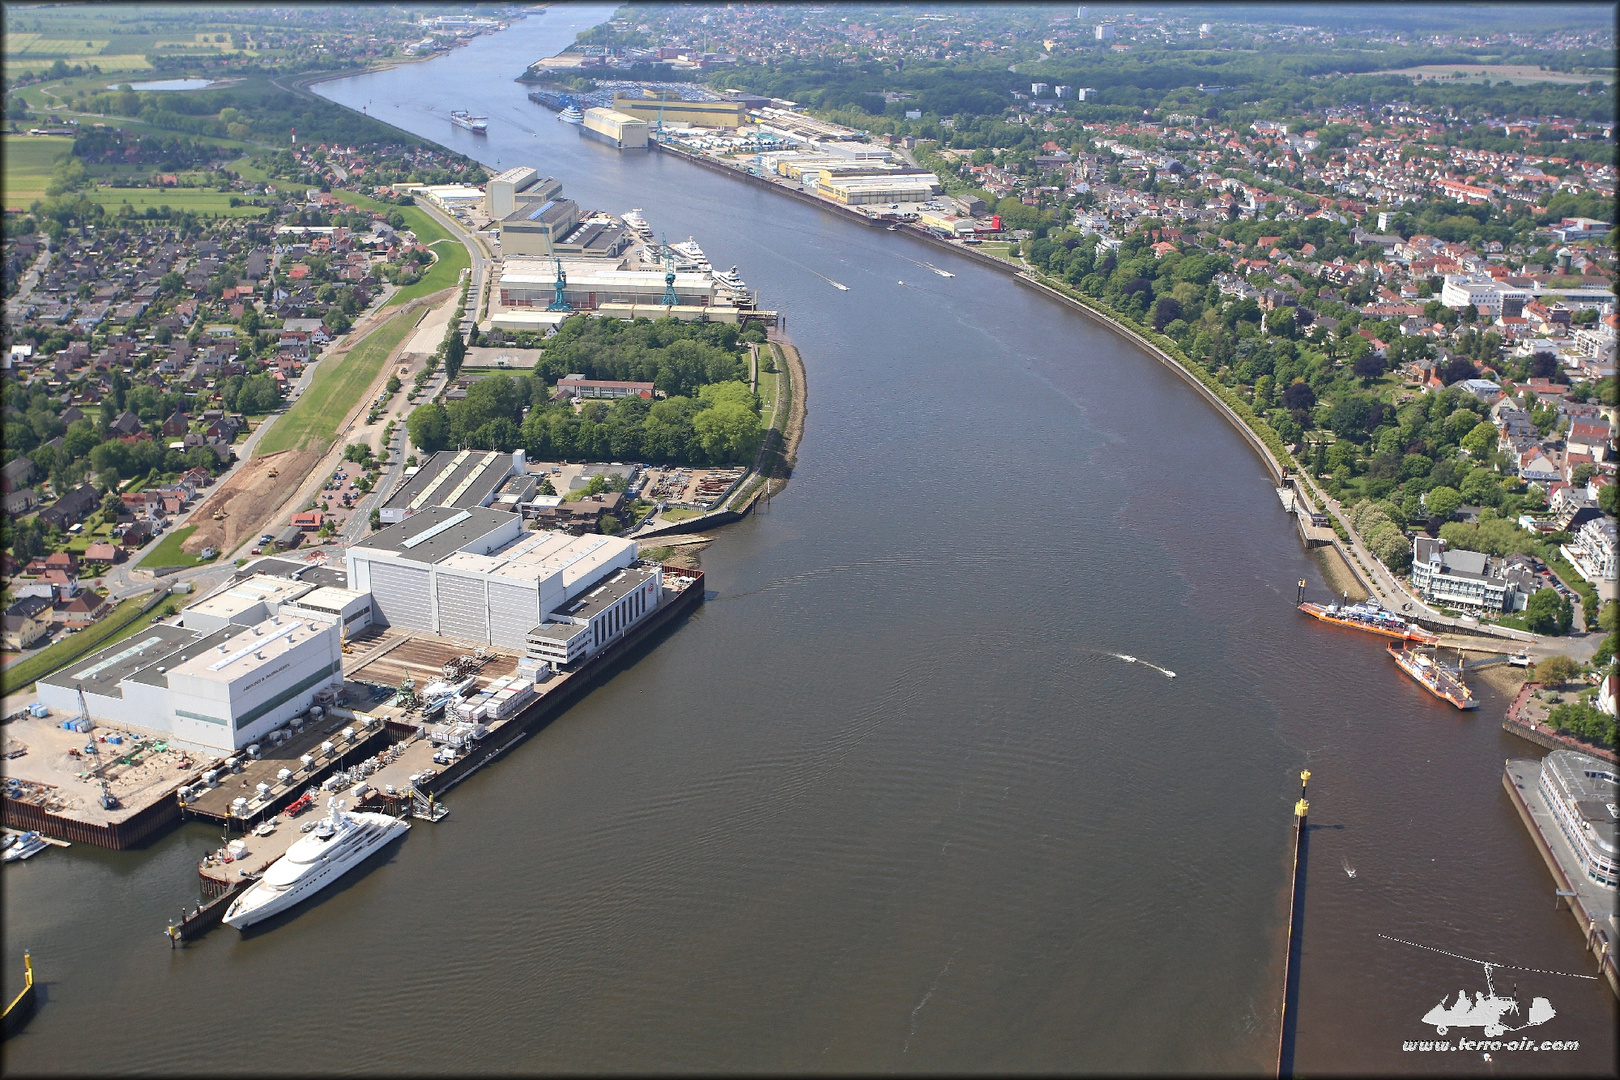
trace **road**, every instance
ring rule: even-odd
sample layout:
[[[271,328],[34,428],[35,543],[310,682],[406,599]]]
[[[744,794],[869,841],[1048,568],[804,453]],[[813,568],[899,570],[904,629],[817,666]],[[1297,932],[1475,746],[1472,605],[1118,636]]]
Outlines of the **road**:
[[[461,326],[463,337],[479,318],[483,285],[495,259],[493,252],[483,237],[468,230],[464,224],[423,198],[415,204],[461,241],[469,254],[471,265],[469,301]]]

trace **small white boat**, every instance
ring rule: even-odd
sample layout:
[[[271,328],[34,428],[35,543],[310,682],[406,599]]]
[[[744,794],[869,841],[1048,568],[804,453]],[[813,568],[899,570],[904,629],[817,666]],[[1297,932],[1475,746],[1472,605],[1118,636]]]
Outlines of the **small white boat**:
[[[38,832],[31,831],[25,833],[18,837],[4,850],[3,862],[11,862],[25,860],[49,846],[47,842]]]

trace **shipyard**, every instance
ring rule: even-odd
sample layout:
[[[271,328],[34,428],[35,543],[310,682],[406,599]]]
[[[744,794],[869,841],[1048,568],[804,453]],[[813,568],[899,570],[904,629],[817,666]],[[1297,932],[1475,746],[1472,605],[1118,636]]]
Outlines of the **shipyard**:
[[[338,573],[276,558],[257,559],[170,619],[39,680],[37,702],[6,723],[6,823],[13,828],[107,848],[132,847],[189,818],[242,834],[198,867],[198,886],[204,901],[233,896],[279,858],[299,833],[292,821],[315,805],[340,800],[347,810],[438,820],[446,811],[438,796],[516,745],[703,599],[702,574],[641,560],[633,539],[526,528],[522,513],[431,504],[419,499],[411,512],[349,549],[342,579],[358,589],[331,583]],[[198,931],[184,919],[171,930],[176,942]],[[200,919],[217,921],[221,911],[204,902]]]

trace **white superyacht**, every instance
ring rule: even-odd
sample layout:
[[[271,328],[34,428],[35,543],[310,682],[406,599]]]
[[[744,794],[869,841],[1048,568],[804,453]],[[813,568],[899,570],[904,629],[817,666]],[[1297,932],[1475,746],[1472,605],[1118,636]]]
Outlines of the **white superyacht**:
[[[409,822],[383,814],[366,812],[346,813],[340,800],[330,799],[328,816],[317,823],[313,831],[295,841],[283,856],[266,870],[263,877],[233,902],[222,921],[240,930],[290,908],[320,891],[410,828]]]

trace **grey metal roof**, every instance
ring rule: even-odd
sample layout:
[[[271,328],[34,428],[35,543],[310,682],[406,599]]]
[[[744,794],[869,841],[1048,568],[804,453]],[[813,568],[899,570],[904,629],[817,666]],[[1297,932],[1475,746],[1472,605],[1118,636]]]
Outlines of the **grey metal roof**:
[[[406,510],[415,499],[437,481],[426,505],[449,505],[464,509],[484,505],[511,472],[511,455],[499,451],[473,450],[457,465],[459,451],[443,450],[433,453],[416,473],[391,495],[383,507],[390,509]],[[458,492],[464,482],[475,473],[491,452],[497,454],[469,486]],[[446,502],[454,494],[454,501]]]
[[[147,665],[166,664],[165,659],[202,637],[198,631],[158,624],[154,624],[87,657],[83,657],[39,680],[40,683],[71,689],[81,687],[88,693],[114,697],[122,697],[119,682]]]
[[[502,527],[520,515],[482,508],[459,509],[452,507],[433,506],[424,508],[401,522],[378,531],[357,546],[394,552],[402,558],[431,564],[460,549],[479,537]],[[459,521],[437,532],[432,531],[459,517]],[[427,539],[412,542],[416,537],[433,532]]]

